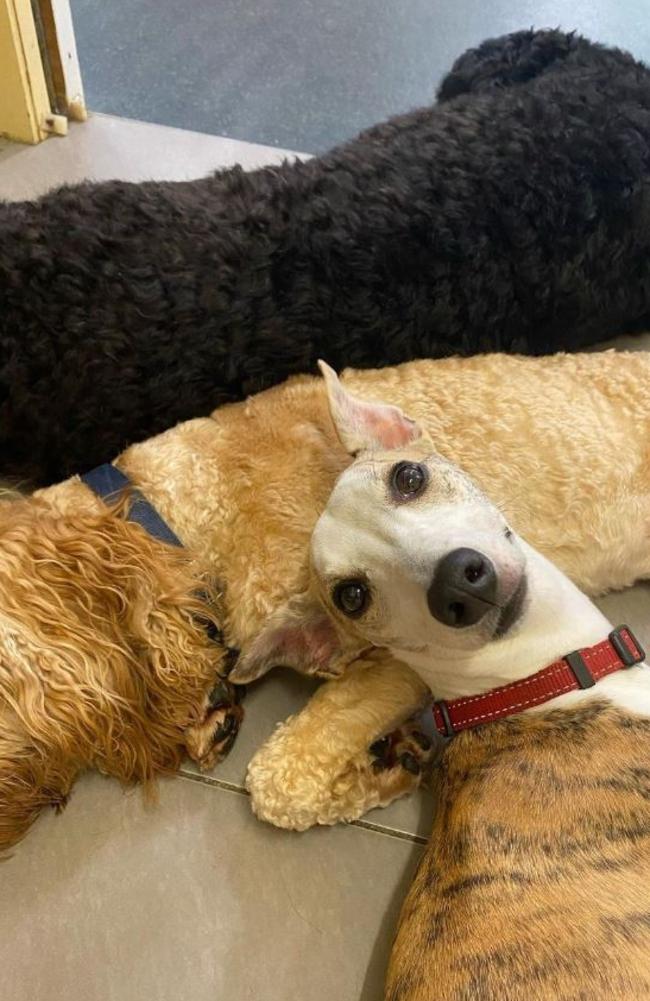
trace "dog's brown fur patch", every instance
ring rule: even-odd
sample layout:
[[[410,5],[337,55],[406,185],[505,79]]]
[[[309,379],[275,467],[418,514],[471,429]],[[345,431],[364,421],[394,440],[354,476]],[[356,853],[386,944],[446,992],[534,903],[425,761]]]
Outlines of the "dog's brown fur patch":
[[[438,808],[430,843],[404,905],[387,979],[386,1001],[474,1001],[494,999],[501,1001],[639,1001],[650,996],[650,777],[650,720],[631,716],[600,702],[577,708],[524,717],[461,734],[452,741],[443,758]]]

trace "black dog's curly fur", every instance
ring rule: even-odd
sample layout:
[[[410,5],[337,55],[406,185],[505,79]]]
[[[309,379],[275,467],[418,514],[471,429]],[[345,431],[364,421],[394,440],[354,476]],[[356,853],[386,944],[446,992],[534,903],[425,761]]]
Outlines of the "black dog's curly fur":
[[[44,483],[112,456],[125,444],[311,367],[320,355],[336,366],[386,364],[415,357],[498,349],[538,353],[582,346],[625,329],[636,329],[650,320],[650,72],[628,55],[565,33],[525,32],[488,42],[460,58],[440,87],[439,104],[390,120],[318,159],[245,173],[237,168],[194,182],[133,184],[118,182],[63,188],[37,201],[0,206],[0,471]]]

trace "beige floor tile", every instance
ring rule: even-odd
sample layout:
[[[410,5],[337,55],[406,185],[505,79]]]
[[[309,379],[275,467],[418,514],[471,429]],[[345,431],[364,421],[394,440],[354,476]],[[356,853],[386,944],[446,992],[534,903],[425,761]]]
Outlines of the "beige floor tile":
[[[37,146],[27,146],[0,140],[0,199],[12,200],[33,198],[62,183],[73,183],[87,179],[102,180],[117,178],[134,181],[149,180],[184,180],[202,176],[216,169],[240,164],[247,169],[278,163],[297,154],[280,149],[99,114],[95,114],[84,124],[72,124],[68,138],[52,138]]]
[[[159,806],[144,809],[139,793],[124,794],[116,783],[92,775],[80,782],[62,816],[44,815],[0,873],[0,995],[4,1001],[297,1001],[377,1001],[397,913],[422,848],[383,835],[345,827],[293,835],[257,824],[249,814],[246,798],[183,779],[163,783]]]

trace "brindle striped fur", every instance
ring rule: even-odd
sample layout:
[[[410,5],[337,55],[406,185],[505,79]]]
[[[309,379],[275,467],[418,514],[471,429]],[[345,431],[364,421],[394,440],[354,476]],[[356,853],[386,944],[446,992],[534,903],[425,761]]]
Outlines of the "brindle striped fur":
[[[457,736],[448,746],[443,759],[438,808],[432,838],[404,906],[389,968],[386,1001],[639,1001],[650,998],[650,719],[631,716],[601,702],[495,724]]]

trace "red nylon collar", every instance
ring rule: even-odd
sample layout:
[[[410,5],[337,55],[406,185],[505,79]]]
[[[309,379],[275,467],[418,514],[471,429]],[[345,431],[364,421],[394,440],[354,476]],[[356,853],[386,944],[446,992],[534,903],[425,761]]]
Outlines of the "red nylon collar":
[[[463,697],[448,701],[443,700],[434,702],[432,710],[436,728],[441,735],[451,737],[454,733],[495,721],[548,701],[570,691],[590,687],[607,675],[642,662],[645,658],[644,650],[628,626],[622,625],[610,633],[607,639],[591,647],[575,651],[528,677],[475,696]]]

